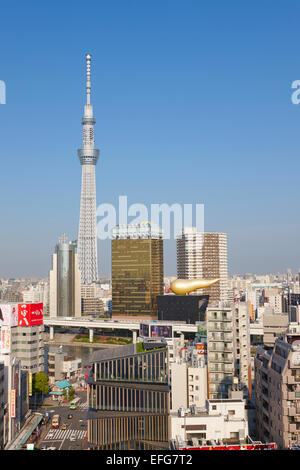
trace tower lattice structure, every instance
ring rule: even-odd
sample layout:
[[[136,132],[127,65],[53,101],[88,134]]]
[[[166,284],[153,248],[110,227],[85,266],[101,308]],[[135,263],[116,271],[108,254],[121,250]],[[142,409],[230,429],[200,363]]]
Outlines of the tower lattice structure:
[[[96,227],[96,192],[95,169],[99,156],[99,150],[94,147],[94,125],[96,121],[93,115],[93,107],[90,102],[91,88],[91,75],[90,71],[91,59],[91,54],[86,54],[86,103],[84,106],[84,114],[82,119],[83,131],[83,144],[82,148],[78,150],[78,155],[82,168],[81,197],[78,242],[78,257],[79,269],[81,273],[81,281],[84,285],[94,283],[98,278],[97,232]]]

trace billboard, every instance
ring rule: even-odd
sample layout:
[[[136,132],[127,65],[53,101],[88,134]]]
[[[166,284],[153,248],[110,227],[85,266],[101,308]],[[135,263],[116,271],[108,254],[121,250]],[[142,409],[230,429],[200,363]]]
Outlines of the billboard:
[[[0,306],[0,326],[17,326],[18,322],[18,304],[14,304],[6,303],[8,304],[1,303]]]
[[[150,337],[153,338],[172,338],[172,326],[156,325],[158,324],[154,325],[151,325],[150,328]]]
[[[15,389],[12,389],[11,392],[11,418],[15,418],[16,416],[16,393]]]
[[[28,395],[31,396],[32,396],[32,374],[33,373],[29,372],[28,377]]]
[[[198,354],[203,355],[207,354],[207,346],[206,344],[198,343],[197,342],[196,346],[195,346],[198,353]]]
[[[140,331],[139,336],[144,337],[149,337],[149,325],[147,324],[140,324]]]
[[[43,303],[27,303],[29,304],[24,303],[18,305],[18,326],[32,326],[39,325],[43,324]]]
[[[11,350],[11,328],[7,326],[2,326],[1,329],[0,346],[0,350],[1,354],[10,354]]]

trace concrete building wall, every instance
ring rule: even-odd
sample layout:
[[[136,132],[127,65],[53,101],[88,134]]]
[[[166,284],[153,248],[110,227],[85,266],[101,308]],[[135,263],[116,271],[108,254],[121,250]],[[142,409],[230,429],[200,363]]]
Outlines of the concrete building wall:
[[[12,347],[11,354],[21,361],[21,368],[29,372],[36,373],[44,370],[44,338],[43,340],[44,325],[38,325],[34,326],[27,326],[25,327],[19,326],[11,328],[11,335]]]
[[[262,440],[269,442],[276,442],[279,449],[287,449],[293,445],[300,445],[300,436],[299,436],[300,424],[300,337],[288,341],[286,336],[285,340],[277,339],[272,350],[260,349],[255,359],[255,371],[256,421],[257,437]]]
[[[5,426],[4,421],[4,407],[5,403],[4,390],[4,362],[0,362],[0,450],[3,449],[5,440],[4,431]]]
[[[287,328],[289,323],[288,314],[273,314],[265,313],[263,317],[264,344],[269,347],[274,346],[276,338],[279,335],[285,332]]]
[[[213,440],[236,439],[242,442],[248,435],[248,424],[244,400],[223,400],[221,404],[218,400],[207,401],[206,411],[198,412],[194,415],[190,414],[183,416],[179,416],[175,413],[171,414],[171,433],[172,439],[178,438],[183,441],[193,438],[209,440]]]

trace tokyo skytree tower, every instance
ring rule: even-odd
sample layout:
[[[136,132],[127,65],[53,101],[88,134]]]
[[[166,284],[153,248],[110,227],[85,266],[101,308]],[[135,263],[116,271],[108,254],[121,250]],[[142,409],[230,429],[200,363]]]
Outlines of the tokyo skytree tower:
[[[98,276],[97,242],[96,223],[96,196],[95,167],[97,163],[99,155],[99,150],[94,148],[94,125],[96,121],[93,115],[93,108],[90,102],[91,82],[91,76],[90,72],[91,58],[91,54],[86,54],[86,103],[84,106],[84,114],[82,119],[83,131],[83,148],[78,150],[78,155],[82,168],[81,197],[78,242],[78,257],[79,269],[81,273],[81,280],[82,284],[90,284],[98,280]]]

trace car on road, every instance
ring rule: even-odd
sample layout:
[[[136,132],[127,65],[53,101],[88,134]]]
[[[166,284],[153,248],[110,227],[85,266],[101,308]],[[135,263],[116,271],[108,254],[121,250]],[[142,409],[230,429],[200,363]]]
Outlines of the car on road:
[[[70,437],[70,441],[76,441],[76,437],[75,434],[72,434]]]
[[[56,450],[56,447],[52,446],[53,447],[48,447],[47,450]]]
[[[73,417],[73,415],[72,414],[68,414],[68,419],[72,419]]]
[[[61,428],[62,430],[66,430],[68,426],[65,422],[64,424],[62,424]]]

